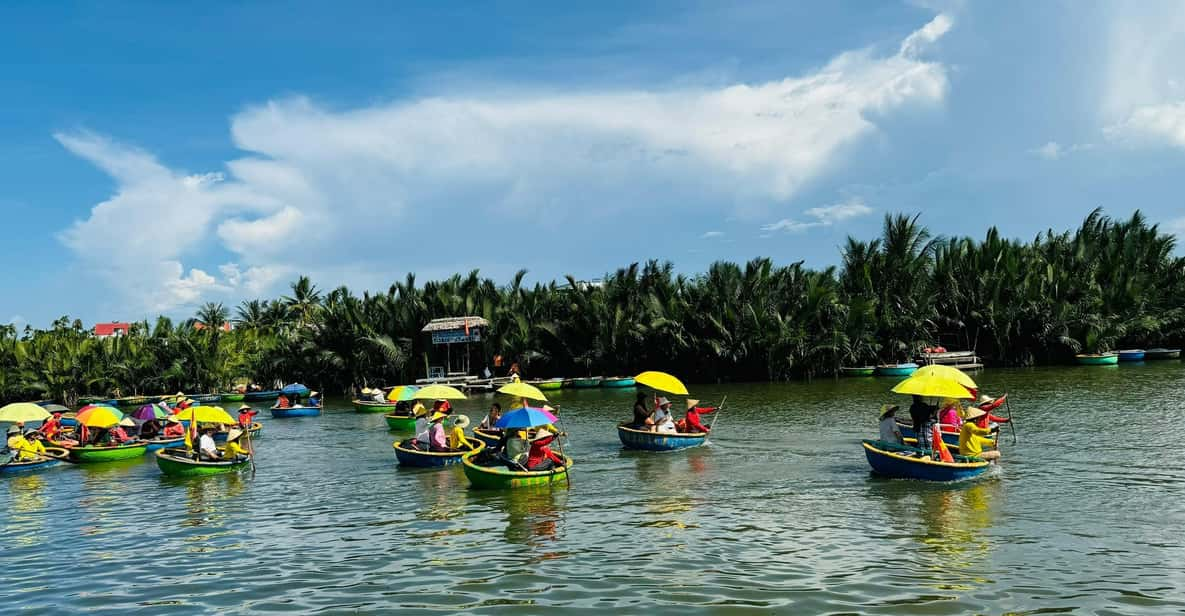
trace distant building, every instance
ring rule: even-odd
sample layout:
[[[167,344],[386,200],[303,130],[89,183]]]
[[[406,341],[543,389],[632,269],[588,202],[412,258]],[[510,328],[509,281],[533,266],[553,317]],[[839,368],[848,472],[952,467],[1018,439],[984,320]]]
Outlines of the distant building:
[[[196,321],[194,323],[194,330],[202,330],[207,329],[208,326],[204,323]],[[225,322],[220,328],[222,331],[227,332],[231,331],[232,327],[231,322]]]
[[[130,323],[116,322],[111,322],[107,323],[99,323],[94,326],[93,332],[96,337],[103,338],[118,336],[125,336],[129,334],[131,325]]]

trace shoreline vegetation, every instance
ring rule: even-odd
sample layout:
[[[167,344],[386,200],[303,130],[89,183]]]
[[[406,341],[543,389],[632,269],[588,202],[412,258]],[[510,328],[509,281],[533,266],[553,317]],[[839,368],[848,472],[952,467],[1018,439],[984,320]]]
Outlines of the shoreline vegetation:
[[[323,293],[305,276],[293,283],[290,294],[274,300],[249,300],[232,309],[209,302],[191,319],[177,323],[165,317],[133,324],[129,335],[98,339],[80,321],[62,317],[47,330],[0,328],[0,397],[7,401],[50,398],[73,405],[81,395],[107,396],[219,391],[246,377],[259,382],[304,382],[332,392],[349,392],[352,386],[406,383],[425,376],[426,365],[441,354],[420,330],[431,318],[480,315],[491,323],[483,341],[470,347],[471,366],[477,373],[497,355],[520,363],[526,378],[626,374],[657,367],[698,382],[777,380],[830,377],[842,367],[906,361],[924,347],[941,344],[951,349],[976,351],[989,365],[1027,365],[1071,362],[1074,354],[1185,344],[1185,258],[1174,256],[1175,240],[1137,212],[1128,220],[1113,220],[1095,209],[1074,232],[1044,232],[1028,242],[1004,239],[993,226],[982,239],[934,237],[915,216],[887,215],[879,238],[866,241],[849,237],[841,251],[841,265],[818,270],[759,258],[742,265],[719,261],[697,276],[676,275],[671,263],[631,264],[592,284],[573,280],[524,286],[525,269],[503,286],[474,272],[420,285],[411,273],[384,293],[355,295],[344,286]]]

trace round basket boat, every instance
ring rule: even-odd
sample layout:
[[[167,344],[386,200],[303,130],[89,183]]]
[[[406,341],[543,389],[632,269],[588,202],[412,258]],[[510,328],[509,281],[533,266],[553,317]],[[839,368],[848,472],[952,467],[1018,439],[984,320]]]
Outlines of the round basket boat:
[[[54,467],[59,464],[60,460],[54,458],[66,458],[68,455],[68,451],[61,447],[51,446],[46,448],[45,457],[36,457],[30,460],[18,461],[14,461],[7,464],[0,465],[0,474],[21,473],[39,471]]]
[[[224,393],[220,394],[221,402],[240,402],[244,401],[245,397],[245,393]]]
[[[708,433],[700,433],[654,432],[630,428],[624,423],[618,425],[617,429],[620,441],[625,448],[630,449],[652,451],[670,451],[700,446],[706,441]]]
[[[389,430],[394,431],[412,431],[415,429],[416,417],[412,415],[399,415],[392,413],[384,415]]]
[[[484,430],[480,428],[475,428],[473,431],[475,437],[485,443],[487,447],[491,447],[495,446],[500,442],[502,434],[501,431]]]
[[[637,386],[634,377],[610,377],[603,379],[602,386],[608,388],[628,388]]]
[[[305,407],[291,407],[285,408],[271,407],[270,411],[273,418],[285,418],[308,417],[320,416],[323,407]]]
[[[105,446],[70,446],[64,447],[69,453],[70,460],[81,463],[94,463],[115,461],[136,458],[142,456],[146,453],[148,445],[147,441],[135,441],[119,445]]]
[[[565,483],[567,479],[567,473],[574,463],[570,457],[565,456],[566,463],[564,467],[543,471],[512,471],[503,466],[490,467],[476,464],[473,459],[478,454],[475,452],[462,456],[462,464],[465,475],[474,489],[500,489],[542,486],[558,483]]]
[[[441,467],[455,464],[461,461],[462,456],[482,451],[485,447],[485,443],[476,439],[471,442],[471,448],[465,451],[447,452],[439,452],[425,451],[404,447],[401,440],[394,442],[393,447],[400,466],[423,467]]]
[[[281,392],[278,390],[267,390],[265,391],[248,392],[244,394],[243,399],[245,401],[259,401],[277,399]]]
[[[954,456],[954,462],[944,462],[940,460],[926,460],[920,457],[922,451],[912,448],[879,441],[865,440],[862,443],[869,463],[876,474],[888,477],[895,478],[945,482],[969,479],[984,474],[990,467],[990,462],[977,458]]]
[[[250,457],[243,457],[235,460],[219,461],[206,461],[194,460],[185,449],[168,448],[156,452],[155,456],[158,466],[164,475],[172,477],[192,477],[226,473],[241,470],[250,465]]]
[[[171,447],[179,447],[184,445],[184,435],[177,437],[159,437],[147,440],[147,452],[152,452]]]
[[[392,413],[396,408],[396,403],[392,402],[388,403],[384,402],[357,400],[352,401],[355,412],[362,413]]]

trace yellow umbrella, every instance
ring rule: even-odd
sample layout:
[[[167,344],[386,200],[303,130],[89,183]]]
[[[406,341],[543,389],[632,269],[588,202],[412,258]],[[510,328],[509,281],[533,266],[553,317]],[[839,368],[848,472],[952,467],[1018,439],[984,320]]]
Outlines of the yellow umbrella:
[[[546,396],[536,387],[526,383],[520,382],[512,382],[496,390],[500,393],[528,399],[542,401],[547,401]]]
[[[917,376],[916,374],[904,380],[890,390],[900,394],[942,398],[963,399],[969,399],[973,397],[966,387],[952,379],[940,376],[928,375]]]
[[[175,415],[178,419],[195,423],[208,423],[230,425],[237,423],[223,408],[212,406],[198,406],[178,411]]]
[[[77,414],[75,419],[80,423],[88,427],[99,428],[110,428],[118,424],[123,417],[123,414],[114,408],[105,406],[94,406],[86,410],[82,411]]]
[[[413,399],[420,400],[436,400],[440,399],[449,400],[465,399],[466,395],[459,390],[449,386],[434,384],[419,389],[414,395]]]
[[[644,385],[663,392],[675,395],[688,395],[688,391],[685,385],[677,378],[667,373],[655,371],[648,371],[640,374],[635,377],[636,383]]]
[[[921,367],[912,374],[910,378],[915,378],[919,376],[931,376],[944,378],[953,380],[968,388],[974,389],[978,389],[978,386],[970,376],[958,369],[950,366],[933,364]]]
[[[10,423],[43,421],[51,417],[50,413],[40,406],[36,404],[25,402],[9,404],[0,409],[0,422],[6,422]]]

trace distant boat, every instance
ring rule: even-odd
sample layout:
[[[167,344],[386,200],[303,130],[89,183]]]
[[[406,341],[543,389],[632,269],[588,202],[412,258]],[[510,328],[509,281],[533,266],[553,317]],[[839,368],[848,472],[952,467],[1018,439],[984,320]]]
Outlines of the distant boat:
[[[603,380],[603,377],[599,377],[578,378],[572,379],[569,381],[571,388],[593,388],[602,386]]]
[[[1114,353],[1108,353],[1104,354],[1079,354],[1075,356],[1076,362],[1080,365],[1088,365],[1092,366],[1107,365],[1116,365],[1119,360],[1119,355]]]
[[[1145,360],[1146,352],[1141,349],[1139,350],[1120,350],[1118,353],[1118,360],[1121,362],[1135,362]]]
[[[556,378],[552,379],[527,381],[527,383],[533,385],[541,390],[558,390],[562,388],[564,384],[564,379],[560,378]]]
[[[875,368],[874,373],[877,376],[909,376],[919,368],[918,363],[908,362],[896,364],[880,365]]]
[[[636,380],[632,377],[612,377],[603,379],[602,386],[608,388],[627,388],[636,386]]]
[[[246,392],[244,395],[243,401],[258,401],[269,400],[278,398],[280,394],[280,390],[267,390],[263,391]]]
[[[874,375],[876,368],[875,366],[861,366],[859,367],[841,367],[840,370],[841,375],[847,377],[865,377]]]
[[[1145,351],[1145,359],[1150,360],[1155,360],[1176,359],[1180,358],[1181,353],[1181,349],[1154,348]]]

